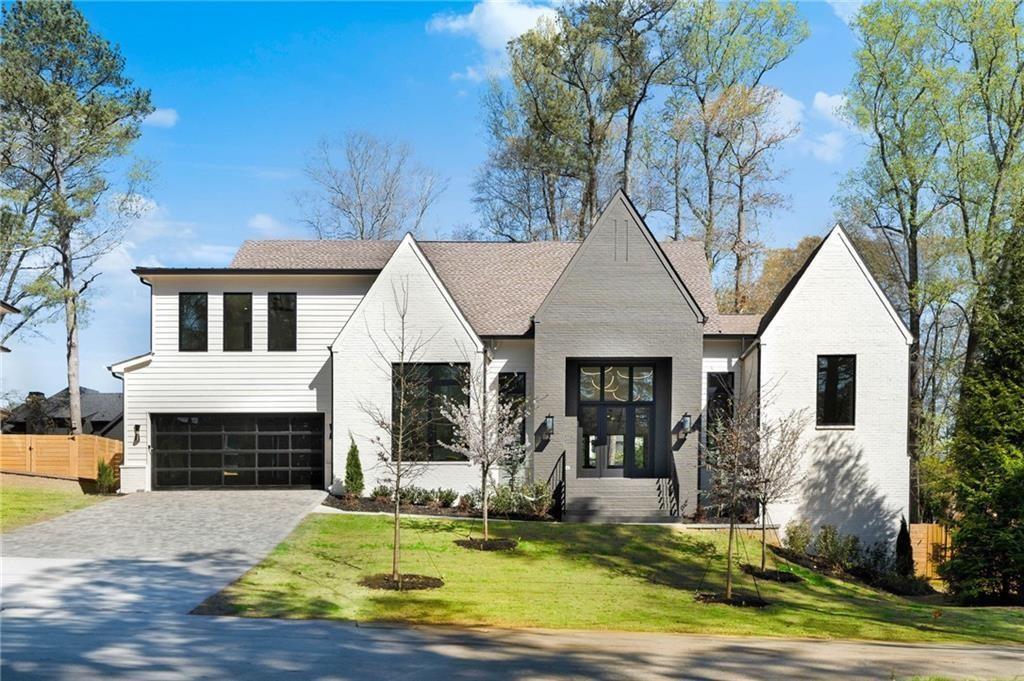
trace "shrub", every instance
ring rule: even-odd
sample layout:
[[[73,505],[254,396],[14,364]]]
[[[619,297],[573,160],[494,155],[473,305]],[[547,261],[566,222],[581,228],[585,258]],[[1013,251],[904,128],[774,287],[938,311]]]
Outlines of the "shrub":
[[[518,490],[521,503],[520,512],[526,515],[539,518],[546,517],[554,504],[552,493],[546,482],[524,483]]]
[[[812,541],[812,531],[810,525],[805,521],[792,520],[785,526],[785,536],[783,544],[785,548],[800,554],[806,553]]]
[[[440,508],[449,508],[454,505],[459,496],[455,490],[447,488],[437,488],[433,493],[435,501]]]
[[[353,439],[350,435],[350,447],[347,454],[345,476],[344,483],[345,493],[354,496],[361,496],[364,488],[364,481],[358,449]]]
[[[908,577],[914,575],[914,568],[911,539],[908,527],[905,518],[901,517],[901,523],[899,532],[896,540],[895,555],[895,570],[901,575]]]
[[[97,474],[96,483],[97,491],[102,494],[108,494],[114,492],[117,487],[117,478],[115,470],[111,465],[100,458],[97,463]]]
[[[477,508],[479,504],[479,493],[475,491],[470,491],[472,492],[462,494],[459,498],[457,506],[458,510],[463,513],[471,512]]]
[[[374,500],[381,501],[391,501],[393,498],[393,491],[392,487],[386,484],[379,484],[371,491],[371,496]]]
[[[856,564],[860,554],[859,538],[851,535],[842,535],[834,525],[823,525],[814,540],[813,545],[814,554],[819,558],[835,567],[846,569]]]

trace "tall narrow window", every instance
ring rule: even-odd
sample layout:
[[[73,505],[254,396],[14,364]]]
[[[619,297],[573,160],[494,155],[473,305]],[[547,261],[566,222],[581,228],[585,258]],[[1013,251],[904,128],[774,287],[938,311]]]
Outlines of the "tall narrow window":
[[[179,293],[179,351],[208,351],[207,343],[208,339],[207,326],[208,297],[206,293]]]
[[[525,406],[526,402],[526,374],[522,372],[500,372],[499,377],[499,398],[502,402],[515,405],[523,418],[520,424],[520,443],[524,444],[526,440]]]
[[[268,298],[268,351],[295,351],[297,330],[296,293],[269,293]]]
[[[252,293],[225,293],[223,297],[224,310],[223,317],[223,351],[252,351]]]
[[[819,355],[817,359],[817,426],[853,426],[855,422],[856,355]]]

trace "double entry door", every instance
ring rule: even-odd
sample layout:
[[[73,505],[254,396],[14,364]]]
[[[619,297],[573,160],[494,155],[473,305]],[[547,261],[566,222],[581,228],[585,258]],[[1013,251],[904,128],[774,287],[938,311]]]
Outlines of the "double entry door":
[[[654,469],[652,435],[653,405],[648,404],[642,405],[597,404],[580,406],[578,422],[581,435],[582,469],[583,474],[598,477],[652,477]]]

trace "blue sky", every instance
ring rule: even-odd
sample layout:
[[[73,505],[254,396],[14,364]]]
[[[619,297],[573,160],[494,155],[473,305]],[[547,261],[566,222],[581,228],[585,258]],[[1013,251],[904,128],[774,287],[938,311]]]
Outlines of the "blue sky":
[[[428,217],[423,238],[446,237],[456,226],[476,222],[471,201],[473,175],[486,154],[479,105],[483,84],[477,77],[501,68],[501,44],[531,24],[542,9],[517,1],[493,5],[466,3],[88,3],[80,6],[94,29],[121,47],[130,77],[151,91],[157,109],[133,153],[155,165],[154,179],[147,192],[151,210],[130,231],[123,245],[107,257],[81,341],[82,385],[99,389],[121,389],[105,368],[112,362],[148,351],[148,290],[128,271],[134,265],[225,266],[240,242],[247,238],[307,236],[298,223],[294,194],[305,187],[301,172],[306,154],[319,137],[356,129],[409,142],[420,161],[449,177],[449,186]],[[789,171],[781,186],[792,205],[763,228],[762,236],[769,245],[790,245],[806,234],[820,234],[832,223],[832,197],[839,182],[864,155],[858,139],[831,114],[853,73],[854,36],[844,22],[857,3],[801,3],[800,8],[812,31],[810,37],[767,81],[785,93],[785,114],[801,123],[802,132],[776,156],[780,167]],[[5,355],[4,389],[22,394],[30,390],[57,391],[65,384],[62,323],[12,341],[13,354]]]

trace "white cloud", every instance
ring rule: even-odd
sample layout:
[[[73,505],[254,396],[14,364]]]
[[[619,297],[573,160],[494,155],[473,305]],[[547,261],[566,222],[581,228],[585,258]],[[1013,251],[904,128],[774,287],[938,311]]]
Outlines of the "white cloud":
[[[809,142],[807,147],[812,156],[821,161],[828,163],[834,163],[840,159],[845,145],[845,138],[843,134],[839,132],[833,131],[814,136]]]
[[[179,119],[178,112],[172,108],[157,108],[145,118],[143,122],[144,124],[152,127],[171,128],[175,126]]]
[[[214,266],[227,266],[237,251],[237,246],[201,243],[187,244],[178,255],[178,259],[187,263],[193,263],[197,266],[207,265]]]
[[[257,213],[250,217],[247,222],[247,226],[264,238],[278,238],[294,236],[295,232],[291,227],[279,221],[271,215],[267,213]]]
[[[504,72],[506,56],[505,49],[508,42],[536,26],[541,17],[554,17],[555,11],[552,7],[519,0],[485,0],[474,5],[471,11],[465,14],[444,14],[433,17],[427,24],[427,31],[473,37],[483,53],[483,63],[469,66],[463,71],[452,74],[452,79],[478,81]]]
[[[847,100],[846,96],[841,94],[830,95],[821,91],[815,93],[812,104],[813,110],[830,121],[835,125],[839,127],[848,127],[848,123],[842,116],[842,110],[846,106]]]
[[[787,129],[802,125],[806,106],[800,101],[780,91],[775,101],[774,117],[776,123],[780,128]]]
[[[836,15],[847,25],[851,25],[861,7],[865,4],[867,0],[828,0],[828,3],[831,7]]]
[[[180,239],[194,236],[194,223],[171,219],[168,210],[162,205],[148,197],[137,195],[130,198],[130,209],[135,217],[129,220],[126,240],[136,243],[142,243],[159,238],[170,236]]]

